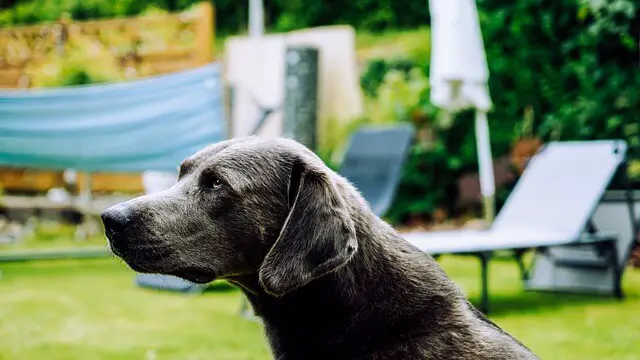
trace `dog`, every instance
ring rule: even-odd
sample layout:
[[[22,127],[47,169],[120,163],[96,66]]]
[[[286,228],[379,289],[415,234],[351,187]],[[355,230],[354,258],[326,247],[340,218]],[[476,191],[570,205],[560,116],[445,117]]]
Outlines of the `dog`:
[[[207,147],[182,162],[177,183],[167,190],[133,199],[105,210],[101,215],[112,252],[137,272],[173,275],[201,284],[223,278],[241,289],[262,321],[274,358],[279,360],[350,359],[374,360],[393,359],[539,359],[531,351],[476,310],[433,258],[409,244],[396,230],[372,213],[369,206],[353,185],[327,167],[312,151],[291,139],[248,137],[224,141]]]

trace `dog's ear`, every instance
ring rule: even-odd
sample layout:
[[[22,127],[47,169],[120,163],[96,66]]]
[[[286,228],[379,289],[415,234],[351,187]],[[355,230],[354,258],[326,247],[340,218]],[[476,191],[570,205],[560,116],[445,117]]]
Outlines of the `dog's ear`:
[[[265,291],[273,296],[281,296],[302,286],[336,269],[349,261],[357,249],[356,230],[344,200],[327,171],[316,165],[312,165],[302,160],[296,160],[292,168],[289,185],[289,214],[278,238],[266,256],[259,270],[259,280]]]

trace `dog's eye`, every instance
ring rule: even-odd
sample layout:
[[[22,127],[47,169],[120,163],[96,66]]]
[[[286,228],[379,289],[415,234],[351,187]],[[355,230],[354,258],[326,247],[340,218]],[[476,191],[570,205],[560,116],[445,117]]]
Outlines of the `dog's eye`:
[[[226,183],[213,171],[204,171],[199,178],[199,184],[202,189],[217,190],[226,185]]]
[[[216,177],[212,177],[208,182],[209,188],[216,190],[217,189],[221,188],[223,184],[221,179],[220,181],[220,179]]]
[[[217,189],[221,187],[223,185],[222,181],[218,178],[216,177],[212,177],[214,178],[211,178],[209,183],[209,187],[213,189]]]

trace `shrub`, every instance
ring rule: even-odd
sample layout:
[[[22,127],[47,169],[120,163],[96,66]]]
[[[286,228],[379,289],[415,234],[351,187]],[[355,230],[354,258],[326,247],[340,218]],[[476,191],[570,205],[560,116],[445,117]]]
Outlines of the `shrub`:
[[[415,69],[416,65],[414,61],[407,59],[397,59],[393,60],[379,59],[371,59],[367,64],[360,78],[360,83],[365,95],[374,99],[378,94],[378,90],[389,73],[394,72],[401,76],[406,80],[411,70]]]
[[[33,87],[53,87],[90,84],[123,80],[125,76],[116,59],[109,50],[81,35],[76,35],[65,47],[65,56],[61,57],[55,52],[50,52],[42,62],[34,63],[27,67],[26,72],[30,77]]]
[[[378,31],[393,28],[401,28],[414,27],[427,22],[428,16],[428,7],[426,2],[417,2],[409,0],[358,0],[347,2],[334,0],[328,1],[318,1],[312,2],[300,0],[277,0],[270,6],[273,28],[284,31],[305,27],[333,24],[350,24],[359,28]]]
[[[279,31],[285,31],[307,27],[337,24],[347,24],[376,31],[394,28],[411,28],[428,23],[428,9],[427,2],[418,2],[410,0],[371,0],[337,1],[274,0],[265,2],[266,21],[269,28]],[[0,9],[9,8],[0,12],[0,26],[24,24],[56,20],[63,13],[68,13],[76,20],[128,16],[140,14],[148,5],[171,11],[184,10],[200,0],[151,0],[147,1],[129,0],[18,0],[19,1],[0,2]],[[242,32],[246,28],[248,12],[248,1],[214,0],[217,15],[216,26],[219,33],[224,34]]]
[[[640,73],[638,69],[639,55],[640,7],[632,0],[597,1],[553,0],[529,0],[516,2],[501,0],[479,0],[480,19],[491,74],[490,87],[495,107],[489,117],[492,147],[495,157],[504,156],[522,133],[519,126],[526,109],[530,109],[537,115],[533,130],[546,140],[624,138],[632,147],[631,152],[637,156],[640,149],[640,128],[637,118],[640,107]],[[451,211],[456,196],[455,183],[461,174],[475,170],[477,166],[472,112],[459,115],[451,128],[429,125],[433,144],[428,148],[415,145],[407,165],[396,203],[389,216],[395,222],[432,213],[437,207]],[[377,61],[369,65],[363,77],[363,86],[368,95],[379,95],[378,81],[394,64]],[[507,188],[497,194],[504,199],[508,194]],[[426,93],[421,99],[424,107],[428,100]],[[425,131],[425,126],[420,125],[420,131]],[[406,120],[399,114],[398,120]]]
[[[56,1],[44,0],[19,1],[14,7],[0,11],[0,26],[25,25],[30,24],[56,21],[66,14],[75,20],[97,19],[130,16],[137,15],[145,12],[148,8],[152,8],[175,11],[186,9],[199,1],[180,1],[179,6],[168,6],[174,1],[158,0],[145,1],[123,0],[62,0]]]
[[[637,110],[640,106],[640,96],[636,90],[640,84],[638,42],[640,7],[633,0],[594,1],[560,0],[528,1],[479,0],[483,33],[491,74],[490,86],[494,97],[496,122],[517,118],[529,104],[538,115],[535,129],[546,139],[590,139],[620,137],[627,139],[634,146],[640,145],[639,128],[637,124]]]

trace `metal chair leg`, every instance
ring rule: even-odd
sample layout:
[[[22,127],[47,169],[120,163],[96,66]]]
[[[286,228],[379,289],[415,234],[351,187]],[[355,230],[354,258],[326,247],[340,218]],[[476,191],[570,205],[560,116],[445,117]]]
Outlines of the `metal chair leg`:
[[[481,264],[481,283],[482,281],[481,288],[481,302],[480,309],[483,313],[488,314],[489,312],[489,304],[488,273],[488,266],[490,258],[490,254],[483,253],[479,255]]]
[[[514,252],[514,256],[518,266],[520,272],[521,278],[522,281],[526,283],[529,279],[529,271],[526,266],[524,262],[524,255],[527,251],[519,250],[515,250]]]
[[[611,260],[612,266],[614,273],[614,296],[620,300],[624,299],[624,294],[622,288],[622,273],[624,269],[621,268],[616,245],[616,242],[611,242],[611,249],[610,247],[611,254],[610,258]]]

